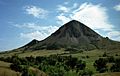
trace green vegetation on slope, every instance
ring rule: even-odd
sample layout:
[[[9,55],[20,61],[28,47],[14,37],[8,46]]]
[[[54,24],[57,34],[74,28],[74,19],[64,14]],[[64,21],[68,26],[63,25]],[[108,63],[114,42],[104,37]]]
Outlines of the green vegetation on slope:
[[[34,51],[22,52],[18,51],[17,53],[17,51],[12,53],[13,52],[8,53],[6,54],[2,54],[0,55],[1,57],[6,56],[3,58],[8,58],[7,54],[9,55],[9,57],[18,56],[18,58],[23,59],[28,58],[27,61],[28,62],[23,62],[27,64],[22,65],[22,63],[20,64],[22,67],[28,65],[30,67],[38,68],[39,69],[43,71],[47,74],[53,76],[54,74],[58,76],[61,76],[58,74],[64,74],[64,76],[68,76],[69,75],[74,76],[78,76],[84,74],[92,74],[96,75],[97,74],[98,76],[99,70],[95,70],[98,68],[93,66],[96,60],[100,61],[99,60],[99,58],[106,59],[107,59],[113,56],[115,58],[110,60],[113,60],[120,57],[119,50],[110,51],[106,50],[100,50],[84,51],[80,52],[82,51],[73,52],[75,51],[70,52],[68,51],[64,51],[64,49],[61,50],[42,50]],[[84,70],[77,70],[76,68],[76,64],[75,67],[68,68],[69,67],[64,66],[64,63],[66,66],[65,62],[67,61],[65,59],[64,62],[58,62],[56,55],[57,56],[63,57],[63,60],[67,55],[67,57],[72,56],[72,58],[76,58],[77,60],[77,65],[79,60],[82,60],[83,63],[84,61],[86,65]],[[117,69],[110,70],[110,69],[113,65],[113,64],[117,64],[113,66],[119,66],[118,63],[115,63],[115,61],[111,63],[112,62],[105,61],[108,63],[104,65],[106,65],[108,70],[104,72],[107,73],[107,71],[110,73],[114,72]],[[41,57],[46,58],[41,60],[43,62],[38,62],[34,63],[35,60],[36,62],[36,58],[40,59],[38,58]],[[34,59],[31,62],[29,58],[29,57]],[[51,65],[51,63],[54,63],[55,61],[55,66]],[[20,59],[15,59],[18,60]],[[109,76],[108,73],[107,75]],[[69,60],[68,58],[67,60]],[[17,62],[16,60],[15,62]],[[13,63],[12,61],[11,63]],[[68,65],[70,64],[66,64]],[[22,71],[21,73],[23,73]],[[71,65],[71,62],[70,63]]]

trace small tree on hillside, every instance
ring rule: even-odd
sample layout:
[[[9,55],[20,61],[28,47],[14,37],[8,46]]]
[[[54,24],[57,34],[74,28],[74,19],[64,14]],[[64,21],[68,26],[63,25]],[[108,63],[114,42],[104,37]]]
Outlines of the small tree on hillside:
[[[120,59],[116,59],[115,64],[114,63],[110,69],[112,72],[120,72]]]
[[[95,61],[94,66],[95,66],[97,71],[102,72],[100,73],[107,71],[107,65],[106,67],[107,61],[105,59],[101,58],[99,58],[99,59]]]

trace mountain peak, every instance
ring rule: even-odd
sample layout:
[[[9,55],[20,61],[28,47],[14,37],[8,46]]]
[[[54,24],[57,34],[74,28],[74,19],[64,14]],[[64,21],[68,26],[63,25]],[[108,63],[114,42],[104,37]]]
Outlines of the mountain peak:
[[[101,39],[103,37],[101,36],[91,29],[82,23],[78,21],[74,20],[73,20],[69,22],[60,27],[57,31],[52,34],[50,35],[52,36],[50,36],[41,42],[40,44],[42,44],[41,47],[44,43],[46,45],[44,46],[49,45],[54,45],[52,44],[58,45],[63,47],[68,46],[66,47],[73,46],[77,46],[81,47],[82,44],[82,47],[86,45],[92,45],[90,44],[92,41],[96,41]]]
[[[48,49],[46,48],[55,49],[57,47],[61,48],[65,48],[69,47],[81,49],[88,50],[99,48],[103,48],[102,49],[109,45],[109,46],[113,46],[110,44],[114,42],[113,41],[109,39],[107,39],[103,37],[90,28],[88,27],[84,24],[76,20],[73,20],[69,22],[60,27],[58,30],[45,39],[41,41],[39,41],[35,39],[33,40],[29,43],[23,47],[21,47],[22,49],[27,50],[31,50]]]
[[[91,29],[84,24],[76,20],[71,20],[71,21],[67,23],[62,26],[63,27],[67,29],[70,29],[71,31],[74,30],[78,31],[79,29],[79,32],[82,32],[83,29],[84,31],[86,27],[86,29]],[[80,31],[80,30],[81,30],[82,31]]]
[[[72,22],[78,22],[80,21],[74,20],[69,21]]]
[[[71,37],[75,37],[73,38],[85,36],[94,37],[98,38],[99,37],[100,39],[101,36],[91,29],[82,23],[76,20],[73,20],[65,24],[61,27],[54,33],[51,35],[57,36],[55,35],[59,35],[59,37],[65,37],[67,35],[68,36],[69,35]]]
[[[84,24],[76,20],[72,20],[67,23],[63,25],[70,25],[68,26],[72,25],[81,24]]]

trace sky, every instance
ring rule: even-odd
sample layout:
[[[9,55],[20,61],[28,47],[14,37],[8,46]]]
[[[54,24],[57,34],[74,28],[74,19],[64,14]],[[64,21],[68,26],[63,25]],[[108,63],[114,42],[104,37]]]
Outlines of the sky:
[[[26,44],[32,40],[32,39],[43,40],[54,32],[60,27],[64,24],[72,20],[77,20],[81,22],[97,32],[98,33],[104,37],[108,37],[113,40],[120,41],[120,0],[0,0],[0,51],[4,51],[14,49],[22,46]]]

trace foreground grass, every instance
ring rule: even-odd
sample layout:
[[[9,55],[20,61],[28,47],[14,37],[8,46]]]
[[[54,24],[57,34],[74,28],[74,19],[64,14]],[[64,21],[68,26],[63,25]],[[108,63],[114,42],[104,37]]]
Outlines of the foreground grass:
[[[16,72],[10,69],[10,64],[12,63],[8,63],[6,62],[0,61],[0,76],[20,76],[22,74],[18,72]]]

